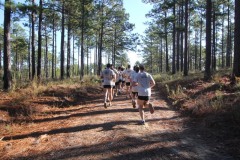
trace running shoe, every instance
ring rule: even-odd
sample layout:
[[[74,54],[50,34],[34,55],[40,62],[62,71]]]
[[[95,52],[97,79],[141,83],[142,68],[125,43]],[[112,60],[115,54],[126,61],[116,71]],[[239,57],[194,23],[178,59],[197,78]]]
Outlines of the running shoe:
[[[145,125],[145,120],[142,120],[138,123],[141,125]]]
[[[133,99],[132,102],[133,108],[136,108],[136,103]]]
[[[104,108],[107,108],[107,105],[105,101],[104,104]]]
[[[149,109],[151,114],[155,113],[154,112],[154,108],[150,102],[149,105]]]

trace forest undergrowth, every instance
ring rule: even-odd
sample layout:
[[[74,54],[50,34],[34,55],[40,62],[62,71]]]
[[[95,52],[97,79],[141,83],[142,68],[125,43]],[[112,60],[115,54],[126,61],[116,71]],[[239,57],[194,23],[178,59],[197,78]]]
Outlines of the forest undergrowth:
[[[203,73],[193,73],[186,77],[178,78],[180,76],[172,77],[167,80],[157,83],[157,85],[162,95],[170,102],[172,107],[181,112],[183,115],[190,116],[192,121],[196,121],[198,125],[195,127],[202,127],[207,129],[206,136],[210,138],[216,139],[217,142],[224,144],[227,150],[233,154],[240,155],[240,151],[239,147],[240,141],[240,98],[240,79],[236,77],[237,81],[236,85],[231,84],[231,73],[225,70],[219,71],[214,74],[211,81],[204,81],[204,77]],[[161,77],[158,78],[161,81]]]

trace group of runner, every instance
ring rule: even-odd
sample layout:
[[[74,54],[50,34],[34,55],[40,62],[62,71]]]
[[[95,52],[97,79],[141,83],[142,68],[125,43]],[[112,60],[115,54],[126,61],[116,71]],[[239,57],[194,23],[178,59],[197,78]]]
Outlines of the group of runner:
[[[145,125],[144,107],[148,107],[150,111],[150,113],[154,113],[154,108],[150,102],[149,102],[151,95],[151,89],[155,84],[155,82],[151,74],[147,73],[143,65],[138,66],[134,66],[133,70],[132,70],[130,65],[128,65],[126,69],[123,67],[118,67],[116,70],[113,65],[109,64],[107,64],[106,68],[102,71],[101,75],[100,75],[102,79],[104,91],[104,107],[106,108],[112,106],[112,101],[114,96],[118,96],[120,94],[124,93],[123,90],[125,90],[126,96],[127,99],[131,99],[133,107],[134,108],[138,108],[140,115],[141,119],[140,123]]]

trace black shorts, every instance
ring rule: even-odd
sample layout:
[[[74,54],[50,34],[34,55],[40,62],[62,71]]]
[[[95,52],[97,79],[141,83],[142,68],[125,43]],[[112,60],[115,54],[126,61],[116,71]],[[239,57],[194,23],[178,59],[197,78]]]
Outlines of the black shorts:
[[[136,96],[134,95],[138,96],[138,92],[132,92],[133,96]]]
[[[113,85],[103,85],[103,88],[113,88]]]
[[[118,86],[119,84],[119,82],[115,82],[115,86]]]
[[[150,96],[138,96],[138,99],[141,100],[147,101],[150,100]]]
[[[130,82],[126,82],[126,86],[130,86]]]

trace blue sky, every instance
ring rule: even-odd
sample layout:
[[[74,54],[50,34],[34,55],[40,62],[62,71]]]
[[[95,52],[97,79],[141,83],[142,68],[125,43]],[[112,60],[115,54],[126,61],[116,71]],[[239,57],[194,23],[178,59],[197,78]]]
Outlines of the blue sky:
[[[124,9],[125,7],[127,14],[128,12],[130,16],[128,21],[135,24],[135,27],[134,32],[143,35],[146,28],[146,25],[142,24],[147,21],[147,17],[146,19],[145,15],[146,14],[151,10],[152,6],[148,4],[143,3],[142,0],[123,0],[124,4]],[[138,53],[130,51],[129,50],[128,54],[130,61],[130,62],[132,66],[134,65],[136,61],[142,61],[142,57],[136,54]]]
[[[151,5],[143,3],[142,4],[142,0],[123,0],[124,4],[124,9],[125,7],[127,14],[128,12],[130,16],[129,20],[130,22],[135,24],[135,29],[134,31],[140,34],[144,34],[143,33],[146,27],[143,23],[147,21],[145,14],[149,12],[151,8]]]

